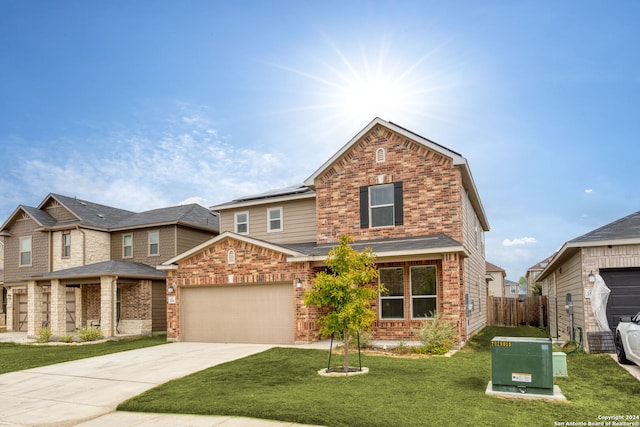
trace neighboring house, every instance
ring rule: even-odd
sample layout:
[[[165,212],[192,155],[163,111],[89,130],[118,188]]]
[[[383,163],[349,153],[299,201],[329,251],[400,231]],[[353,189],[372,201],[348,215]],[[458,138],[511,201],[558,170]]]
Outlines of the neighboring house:
[[[416,338],[415,328],[437,312],[456,325],[459,340],[463,341],[486,325],[486,287],[484,232],[490,228],[466,159],[457,153],[392,123],[376,118],[327,161],[301,185],[241,198],[211,208],[220,213],[221,235],[165,262],[160,268],[167,272],[168,306],[168,339],[184,341],[253,342],[288,343],[317,340],[319,309],[303,305],[303,298],[317,272],[325,270],[328,251],[337,244],[340,234],[355,238],[354,249],[373,248],[379,270],[379,281],[388,290],[372,303],[377,319],[372,328],[373,338],[407,340]]]
[[[535,288],[537,283],[540,283],[542,285],[538,279],[540,274],[549,263],[555,254],[553,254],[528,269],[526,275],[527,291],[527,295],[531,295]]]
[[[640,212],[636,212],[565,243],[539,275],[537,280],[543,282],[543,294],[548,295],[550,335],[561,340],[570,340],[573,336],[577,342],[582,329],[585,349],[591,352],[613,352],[613,334],[609,331],[601,331],[595,318],[591,304],[591,292],[594,286],[595,275],[601,275],[610,291],[606,312],[607,319],[611,331],[615,330],[622,316],[632,315],[640,311]],[[572,303],[573,317],[566,308],[569,297]]]
[[[38,207],[19,206],[1,227],[0,232],[5,244],[5,285],[8,289],[7,304],[7,328],[11,331],[26,331],[30,337],[37,335],[42,326],[50,326],[54,335],[61,336],[85,326],[98,325],[106,337],[117,334],[143,334],[166,331],[166,285],[165,274],[155,268],[159,264],[205,241],[218,234],[218,218],[207,209],[195,204],[171,207],[136,213],[57,194],[49,194]]]
[[[504,283],[504,297],[509,298],[517,298],[520,294],[520,286],[518,282],[516,282],[506,279]]]
[[[486,262],[486,269],[488,285],[488,295],[495,297],[504,297],[506,272],[504,269],[489,262]]]
[[[6,290],[4,286],[4,243],[3,238],[4,237],[0,236],[0,327],[4,327],[6,324]]]

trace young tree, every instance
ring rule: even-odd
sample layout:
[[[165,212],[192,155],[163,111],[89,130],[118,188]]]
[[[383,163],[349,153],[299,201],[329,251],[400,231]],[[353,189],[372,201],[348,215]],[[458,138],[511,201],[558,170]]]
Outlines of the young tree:
[[[328,255],[327,262],[328,267],[327,271],[318,273],[314,279],[312,289],[304,295],[304,303],[308,306],[326,307],[331,310],[319,319],[320,333],[325,336],[329,336],[336,332],[341,334],[344,341],[344,371],[349,372],[348,346],[350,334],[360,331],[367,330],[375,320],[375,313],[370,307],[370,300],[377,298],[379,290],[377,286],[372,286],[371,282],[379,275],[374,263],[375,256],[369,247],[360,252],[354,250],[350,245],[354,240],[349,236],[341,236],[339,245],[331,249]]]

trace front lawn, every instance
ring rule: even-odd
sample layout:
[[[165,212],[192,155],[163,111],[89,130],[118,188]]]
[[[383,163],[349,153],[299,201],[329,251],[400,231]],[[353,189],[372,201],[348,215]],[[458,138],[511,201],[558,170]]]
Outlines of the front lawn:
[[[0,343],[0,374],[80,359],[158,345],[167,343],[165,334],[146,337],[106,341],[101,343],[80,345],[74,344],[48,345],[19,344],[11,343]]]
[[[318,376],[317,371],[327,365],[327,351],[286,348],[275,348],[256,355],[214,367],[155,388],[120,405],[118,410],[155,412],[242,416],[328,426],[381,426],[476,425],[551,426],[569,422],[599,422],[598,416],[639,414],[640,382],[620,368],[609,355],[567,355],[569,377],[555,379],[570,403],[535,401],[507,400],[484,394],[491,375],[489,343],[493,336],[545,336],[541,330],[533,328],[504,328],[490,327],[472,339],[465,348],[450,358],[442,357],[407,359],[378,356],[363,356],[363,365],[370,368],[369,374],[345,378],[329,378]]]

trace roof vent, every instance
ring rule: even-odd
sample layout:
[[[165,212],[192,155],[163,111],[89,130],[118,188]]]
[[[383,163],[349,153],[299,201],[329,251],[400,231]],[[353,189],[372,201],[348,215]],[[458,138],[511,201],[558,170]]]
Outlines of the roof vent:
[[[104,218],[104,215],[102,214],[98,214],[96,215],[100,218]]]

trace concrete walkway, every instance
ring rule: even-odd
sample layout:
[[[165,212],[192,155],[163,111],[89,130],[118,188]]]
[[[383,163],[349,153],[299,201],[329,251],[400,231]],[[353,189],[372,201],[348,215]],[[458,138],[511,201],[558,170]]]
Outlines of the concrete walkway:
[[[204,426],[290,426],[294,424],[230,417],[210,417],[127,413],[113,412],[118,404],[160,384],[216,365],[258,353],[273,347],[273,345],[251,344],[171,343],[163,345],[63,363],[0,375],[0,426],[73,426],[78,425],[95,427],[119,425],[123,426],[170,426],[181,425]]]

